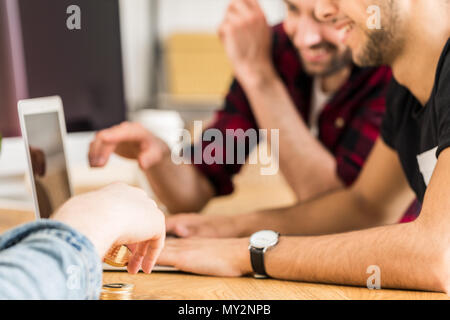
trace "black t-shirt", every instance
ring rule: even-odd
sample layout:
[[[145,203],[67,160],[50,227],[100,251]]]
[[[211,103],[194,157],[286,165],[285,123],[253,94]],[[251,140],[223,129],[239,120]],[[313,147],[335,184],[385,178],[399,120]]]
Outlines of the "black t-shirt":
[[[408,181],[415,192],[420,202],[422,202],[428,185],[440,154],[443,150],[450,146],[450,38],[443,51],[438,65],[435,82],[430,99],[425,107],[404,87],[393,80],[387,96],[387,110],[382,124],[381,133],[382,138],[389,146],[397,151]]]

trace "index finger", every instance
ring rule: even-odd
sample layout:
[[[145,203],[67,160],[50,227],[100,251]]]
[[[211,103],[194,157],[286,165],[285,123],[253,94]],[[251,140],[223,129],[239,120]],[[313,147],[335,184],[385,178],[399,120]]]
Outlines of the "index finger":
[[[111,155],[114,151],[116,147],[116,144],[105,143],[98,140],[94,140],[90,145],[88,156],[89,162],[92,167],[101,167],[105,165]]]
[[[124,141],[140,141],[148,136],[148,132],[141,124],[125,122],[121,124],[99,132],[96,137],[96,140],[100,140],[104,142],[111,143],[118,143]]]
[[[164,236],[157,239],[149,241],[147,247],[147,251],[142,263],[142,270],[146,273],[151,273],[151,272],[157,261],[157,260],[161,253],[164,247],[164,242],[165,238]]]

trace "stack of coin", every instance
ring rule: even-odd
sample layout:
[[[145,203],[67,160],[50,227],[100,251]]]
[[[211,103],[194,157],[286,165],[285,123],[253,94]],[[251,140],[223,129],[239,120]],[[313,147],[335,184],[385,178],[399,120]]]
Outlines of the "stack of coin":
[[[100,300],[131,300],[134,287],[135,286],[131,284],[117,283],[113,283],[111,284],[107,284],[103,285],[100,297]]]
[[[125,246],[116,246],[118,247],[113,247],[106,255],[104,259],[105,262],[110,265],[114,267],[125,267],[128,263],[129,258],[131,254],[131,251]]]

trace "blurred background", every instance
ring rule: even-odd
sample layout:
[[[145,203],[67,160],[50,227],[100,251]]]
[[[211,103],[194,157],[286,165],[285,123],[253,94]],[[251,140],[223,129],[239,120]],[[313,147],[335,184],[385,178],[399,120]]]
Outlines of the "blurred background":
[[[216,34],[230,0],[0,0],[0,133],[5,137],[0,158],[0,201],[8,201],[8,207],[25,204],[31,207],[31,194],[27,174],[27,163],[17,115],[17,101],[22,99],[58,95],[62,97],[68,131],[67,152],[74,186],[96,186],[119,180],[147,187],[145,179],[136,164],[113,156],[106,169],[90,170],[87,161],[88,147],[95,131],[112,126],[125,120],[138,121],[172,146],[179,138],[179,129],[190,129],[194,120],[209,121],[217,109],[222,107],[224,96],[231,84],[232,73],[223,48]],[[271,25],[282,22],[285,11],[283,0],[259,0]],[[81,30],[69,30],[66,25],[68,17],[67,8],[76,4],[81,10]],[[248,203],[265,205],[263,201],[246,196]],[[279,197],[291,199],[291,195],[280,191]],[[252,185],[264,188],[258,179]]]
[[[229,0],[8,0],[0,0],[0,131],[5,136],[14,136],[19,134],[16,103],[20,99],[58,94],[63,98],[67,123],[69,131],[99,130],[127,119],[134,119],[142,109],[178,110],[187,124],[194,118],[208,117],[212,111],[220,107],[231,80],[231,71],[216,32],[225,12]],[[281,21],[284,13],[284,6],[281,0],[260,0],[271,24]],[[71,5],[78,5],[81,9],[81,30],[70,30],[66,27],[67,9]]]

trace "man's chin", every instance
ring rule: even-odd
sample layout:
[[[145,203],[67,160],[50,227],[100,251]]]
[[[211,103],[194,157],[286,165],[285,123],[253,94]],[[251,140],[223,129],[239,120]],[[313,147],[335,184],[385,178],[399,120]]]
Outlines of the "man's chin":
[[[324,66],[323,64],[316,64],[304,63],[304,68],[307,74],[308,74],[311,76],[319,76],[328,73],[329,67],[328,65]]]
[[[356,65],[360,67],[377,67],[383,64],[380,58],[381,57],[376,57],[372,54],[368,54],[368,53],[363,51],[363,52],[352,53],[352,59],[355,64]]]
[[[355,64],[360,67],[376,67],[381,65],[386,64],[383,54],[381,50],[380,45],[381,45],[379,41],[376,42],[365,39],[359,41],[356,43],[350,43],[348,44],[352,54],[352,59]]]
[[[352,50],[352,60],[356,66],[361,67],[369,67],[364,63],[367,62],[363,60],[361,56],[356,53],[355,54]]]

